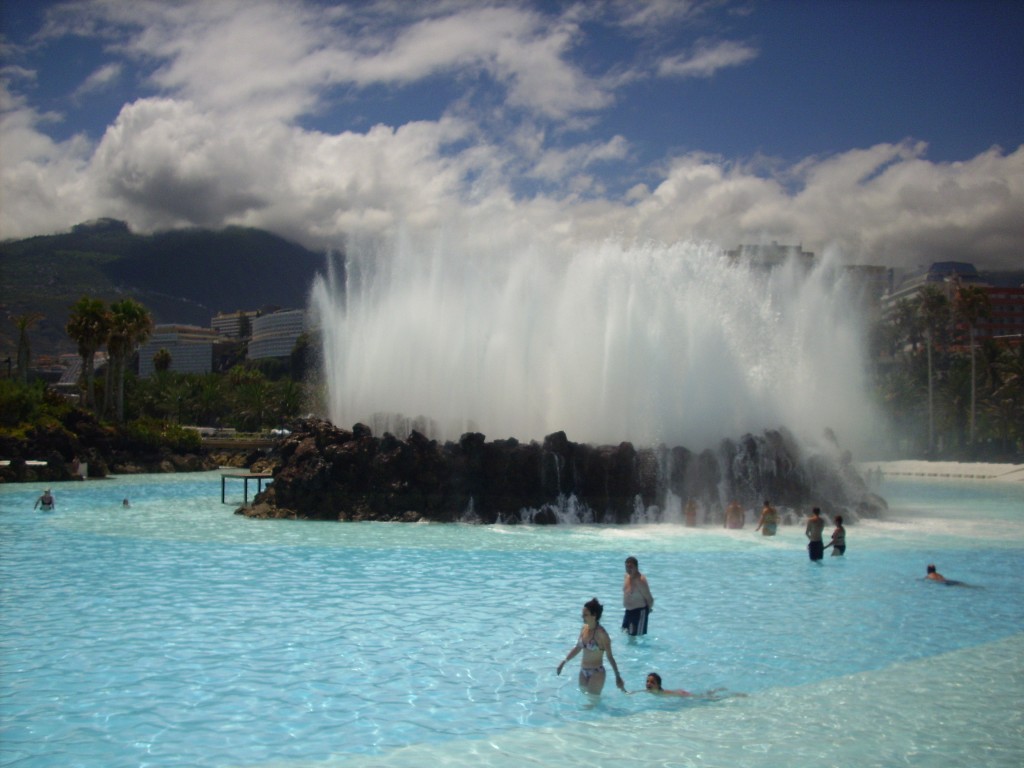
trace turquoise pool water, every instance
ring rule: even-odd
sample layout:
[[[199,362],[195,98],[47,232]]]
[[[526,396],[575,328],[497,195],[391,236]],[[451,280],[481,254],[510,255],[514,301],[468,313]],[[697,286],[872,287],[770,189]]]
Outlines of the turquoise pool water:
[[[1024,757],[1024,485],[984,482],[887,480],[881,490],[893,507],[885,519],[848,527],[848,556],[813,564],[806,558],[802,528],[786,527],[772,540],[753,532],[669,525],[505,527],[252,521],[221,504],[219,473],[130,477],[54,485],[56,512],[32,511],[39,487],[0,485],[0,765],[39,766],[607,765],[621,760],[648,766],[1020,766]],[[645,672],[659,670],[669,687],[744,693],[715,701],[669,700],[607,689],[597,702],[576,690],[576,660],[560,678],[553,670],[576,638],[580,605],[594,595],[606,604],[605,626],[618,626],[623,559],[636,554],[658,601],[649,636],[632,644],[612,630],[615,654],[630,689],[642,688]],[[951,588],[922,581],[926,563],[977,588]]]

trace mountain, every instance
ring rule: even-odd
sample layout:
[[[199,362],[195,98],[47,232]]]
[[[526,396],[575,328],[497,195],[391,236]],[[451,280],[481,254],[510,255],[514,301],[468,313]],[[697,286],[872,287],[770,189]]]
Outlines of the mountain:
[[[76,350],[64,330],[70,307],[84,295],[110,302],[130,297],[147,306],[156,323],[184,323],[208,327],[214,314],[267,307],[296,308],[305,306],[312,281],[325,267],[325,257],[263,230],[235,226],[216,231],[197,229],[177,230],[145,235],[133,234],[124,222],[103,219],[75,226],[70,232],[0,243],[0,359],[15,355],[18,332],[12,318],[27,312],[39,312],[45,317],[29,331],[33,357]]]

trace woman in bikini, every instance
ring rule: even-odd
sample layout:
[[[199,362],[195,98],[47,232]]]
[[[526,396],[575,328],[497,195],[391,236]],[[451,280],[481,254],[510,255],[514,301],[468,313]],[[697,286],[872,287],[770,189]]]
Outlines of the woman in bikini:
[[[612,653],[612,644],[609,634],[599,623],[604,607],[594,598],[583,605],[582,616],[584,623],[577,642],[558,666],[556,672],[560,675],[565,664],[579,653],[583,652],[579,677],[579,687],[590,694],[600,695],[606,680],[606,671],[602,661],[605,653],[614,672],[617,687],[625,692],[625,686]]]

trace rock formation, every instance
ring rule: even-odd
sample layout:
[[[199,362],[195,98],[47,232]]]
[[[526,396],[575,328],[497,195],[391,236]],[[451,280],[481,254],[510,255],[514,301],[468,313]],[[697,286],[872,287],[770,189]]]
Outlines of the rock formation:
[[[239,513],[255,517],[289,517],[310,519],[551,524],[562,521],[622,524],[637,520],[662,521],[669,499],[695,500],[720,521],[723,507],[733,498],[758,511],[764,498],[804,515],[810,506],[820,506],[825,514],[843,513],[849,521],[878,512],[886,503],[873,495],[830,435],[821,450],[808,452],[785,430],[768,431],[762,436],[747,435],[736,441],[724,441],[717,450],[694,453],[683,447],[636,448],[631,444],[593,446],[571,442],[562,431],[550,435],[541,443],[510,439],[487,442],[483,434],[467,433],[456,443],[440,444],[413,430],[405,441],[387,433],[377,438],[361,423],[346,431],[320,419],[301,421],[274,449],[278,463],[272,483]]]

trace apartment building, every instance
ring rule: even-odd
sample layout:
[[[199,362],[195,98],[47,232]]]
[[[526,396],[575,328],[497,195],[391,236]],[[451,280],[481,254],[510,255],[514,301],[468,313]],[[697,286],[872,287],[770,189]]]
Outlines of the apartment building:
[[[248,358],[254,360],[259,359],[288,357],[292,352],[299,337],[307,328],[307,318],[304,310],[283,310],[260,316],[252,320],[252,335],[248,347]]]
[[[145,378],[153,375],[155,371],[154,356],[163,348],[169,352],[171,360],[170,370],[182,373],[208,373],[212,371],[213,347],[219,336],[216,330],[191,325],[171,324],[155,325],[152,335],[139,349],[139,377]]]

